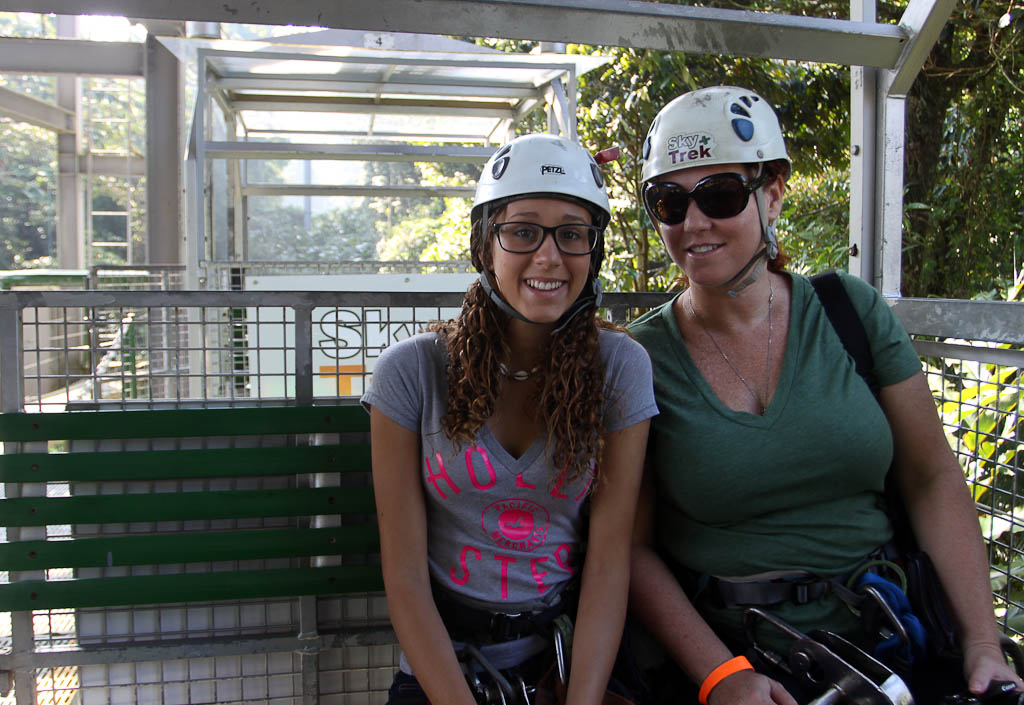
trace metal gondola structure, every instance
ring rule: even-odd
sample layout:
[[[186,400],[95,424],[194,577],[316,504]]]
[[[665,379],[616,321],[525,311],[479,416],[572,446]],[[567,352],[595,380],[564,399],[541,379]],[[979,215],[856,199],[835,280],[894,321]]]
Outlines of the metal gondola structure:
[[[245,291],[245,275],[268,263],[252,262],[249,211],[257,199],[421,198],[471,195],[472,187],[366,183],[349,177],[360,164],[402,162],[478,165],[528,116],[551,131],[575,138],[576,78],[603,65],[604,57],[565,53],[564,43],[843,64],[851,68],[849,269],[882,290],[912,335],[984,340],[977,348],[915,339],[920,354],[1024,367],[1020,351],[995,349],[994,343],[1023,344],[1020,304],[900,299],[905,101],[909,90],[955,5],[954,0],[909,0],[898,23],[878,22],[873,0],[852,0],[848,20],[627,0],[380,0],[374,3],[271,0],[155,3],[148,0],[0,0],[0,10],[58,14],[58,27],[80,13],[124,16],[147,27],[145,42],[92,42],[68,35],[58,39],[0,38],[0,72],[55,74],[59,85],[56,102],[37,101],[0,89],[0,113],[56,132],[61,185],[58,234],[63,270],[96,280],[82,254],[81,173],[128,173],[146,176],[145,267],[180,282],[157,291],[13,291],[0,293],[0,414],[25,412],[28,382],[41,391],[46,374],[24,371],[61,344],[66,355],[89,355],[100,345],[68,336],[73,316],[107,310],[117,334],[100,355],[113,372],[85,380],[93,391],[109,383],[121,390],[116,409],[172,410],[331,405],[373,371],[363,365],[349,373],[337,358],[330,383],[338,394],[322,395],[316,356],[325,349],[340,350],[359,332],[360,353],[375,354],[393,337],[386,323],[377,326],[378,339],[334,313],[333,324],[313,312],[331,307],[356,311],[457,306],[459,294],[428,296],[406,291],[345,291],[341,305],[335,292]],[[380,593],[352,599],[309,596],[271,600],[0,613],[0,705],[36,705],[65,692],[78,702],[358,704],[384,702],[398,650],[386,633],[386,606]],[[147,123],[145,153],[125,164],[84,153],[70,84],[84,75],[144,78]],[[220,22],[319,28],[245,43],[220,39]],[[541,41],[541,52],[527,54],[492,51],[451,37],[492,37]],[[252,176],[261,160],[303,165],[304,172],[287,182],[267,183]],[[5,482],[5,499],[64,491],[28,481]],[[168,392],[163,398],[126,399],[124,388],[159,384]],[[268,356],[291,357],[272,373],[254,364],[263,344]],[[15,568],[0,583],[39,579],[37,570]],[[283,380],[284,399],[257,391],[262,381]],[[612,292],[622,306],[649,306],[652,300]],[[98,394],[77,407],[82,414],[105,408]],[[3,449],[12,455],[38,451],[20,440]],[[273,342],[251,333],[288,328]],[[98,566],[94,572],[115,575],[119,566]],[[209,364],[221,352],[227,362],[220,368]],[[56,347],[45,335],[64,335]]]

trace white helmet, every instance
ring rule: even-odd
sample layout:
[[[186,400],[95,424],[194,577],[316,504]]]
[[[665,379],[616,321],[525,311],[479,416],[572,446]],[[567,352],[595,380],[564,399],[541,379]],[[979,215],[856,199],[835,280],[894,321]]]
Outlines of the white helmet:
[[[604,187],[604,178],[594,157],[580,145],[563,137],[546,134],[529,134],[514,139],[497,150],[485,165],[478,181],[471,213],[471,260],[481,274],[480,282],[491,299],[504,313],[532,323],[508,304],[494,286],[484,265],[484,246],[487,236],[486,227],[489,215],[511,201],[527,198],[561,198],[581,205],[592,214],[594,224],[603,231],[611,219],[609,203]],[[601,290],[598,274],[603,259],[604,245],[602,232],[591,254],[588,280],[578,299],[561,318],[555,332],[561,331],[579,312],[601,305]]]
[[[788,168],[790,163],[777,114],[769,103],[751,90],[732,86],[716,86],[690,92],[678,97],[662,108],[653,121],[643,147],[642,181],[646,182],[656,177],[676,170],[705,165],[740,163],[760,163],[784,159]]]
[[[484,206],[489,205],[491,211],[515,198],[566,196],[573,200],[581,201],[595,216],[595,225],[604,229],[610,219],[609,201],[605,192],[603,176],[595,159],[580,145],[563,137],[545,134],[531,134],[518,137],[500,148],[487,162],[478,181],[471,216],[474,224],[480,219]]]

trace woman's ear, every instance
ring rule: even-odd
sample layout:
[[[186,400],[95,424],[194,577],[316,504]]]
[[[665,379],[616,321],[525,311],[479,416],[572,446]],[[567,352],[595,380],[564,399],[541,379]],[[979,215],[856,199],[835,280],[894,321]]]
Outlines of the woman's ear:
[[[762,187],[765,198],[769,221],[774,221],[780,216],[785,188],[785,180],[782,175],[776,175],[776,177]]]

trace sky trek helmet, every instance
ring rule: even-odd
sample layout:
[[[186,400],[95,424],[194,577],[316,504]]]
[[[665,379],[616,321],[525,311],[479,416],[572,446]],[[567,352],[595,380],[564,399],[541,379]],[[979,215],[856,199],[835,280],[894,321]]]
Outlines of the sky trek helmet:
[[[780,160],[790,163],[778,117],[770,104],[753,91],[731,86],[715,86],[683,94],[664,106],[652,123],[643,147],[642,181],[646,183],[656,177],[676,170],[705,165],[740,163],[759,163]]]
[[[756,93],[748,89],[732,86],[714,86],[683,94],[665,105],[652,122],[643,146],[642,180],[645,184],[667,173],[700,166],[722,164],[758,164],[758,178],[766,162],[781,161],[785,163],[783,176],[788,177],[791,165],[778,117],[771,105]],[[760,221],[764,246],[737,275],[723,285],[734,296],[760,276],[764,264],[778,255],[778,245],[775,224],[768,222],[762,191],[759,187],[754,193]],[[660,233],[658,221],[649,213]]]

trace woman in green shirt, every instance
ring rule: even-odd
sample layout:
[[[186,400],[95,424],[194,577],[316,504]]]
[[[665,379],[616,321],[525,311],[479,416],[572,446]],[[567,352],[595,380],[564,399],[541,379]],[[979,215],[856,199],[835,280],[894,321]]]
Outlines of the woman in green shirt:
[[[892,538],[892,525],[879,503],[887,471],[895,458],[896,478],[918,542],[931,555],[954,609],[964,656],[964,675],[972,692],[981,693],[992,680],[1021,682],[1003,660],[991,603],[988,570],[975,512],[960,469],[945,440],[919,360],[901,325],[875,290],[855,277],[841,276],[842,284],[868,335],[879,391],[877,400],[856,370],[807,278],[788,272],[774,232],[791,164],[773,107],[751,90],[722,86],[690,92],[669,103],[654,120],[644,146],[644,203],[673,260],[686,274],[688,289],[632,324],[631,330],[651,355],[660,415],[651,423],[645,496],[640,506],[630,592],[633,611],[693,683],[703,685],[700,701],[715,704],[794,704],[793,692],[736,657],[746,648],[742,625],[744,599],[725,599],[718,587],[689,598],[682,582],[744,590],[743,583],[847,576]],[[833,592],[764,607],[803,632],[823,627],[867,647],[855,616]]]

